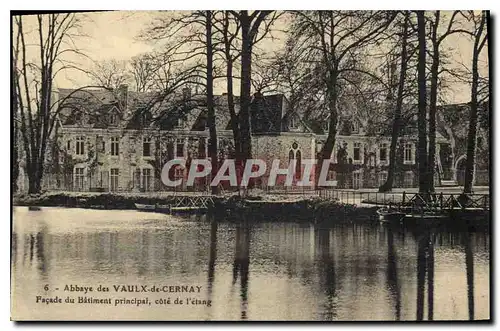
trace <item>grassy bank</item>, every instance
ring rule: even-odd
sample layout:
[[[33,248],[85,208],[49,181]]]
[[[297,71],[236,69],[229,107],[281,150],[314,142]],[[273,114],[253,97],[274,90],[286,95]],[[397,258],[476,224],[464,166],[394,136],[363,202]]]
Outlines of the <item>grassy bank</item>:
[[[122,194],[118,193],[70,192],[47,192],[42,194],[32,195],[15,195],[13,201],[14,205],[21,206],[39,206],[62,207],[90,208],[109,209],[119,209],[124,210],[131,209],[135,209],[135,203],[146,204],[169,204],[175,197],[163,194],[136,194],[126,193]]]
[[[210,212],[218,218],[236,221],[242,220],[261,221],[278,221],[327,223],[336,222],[368,221],[374,218],[376,207],[361,207],[356,205],[343,203],[333,200],[325,200],[317,198],[304,198],[298,197],[278,199],[274,196],[264,196],[243,198],[237,195],[216,198]],[[14,200],[14,206],[36,206],[65,207],[134,210],[135,203],[148,204],[169,204],[175,197],[164,194],[136,194],[72,192],[48,192],[43,194],[33,195],[15,195]]]

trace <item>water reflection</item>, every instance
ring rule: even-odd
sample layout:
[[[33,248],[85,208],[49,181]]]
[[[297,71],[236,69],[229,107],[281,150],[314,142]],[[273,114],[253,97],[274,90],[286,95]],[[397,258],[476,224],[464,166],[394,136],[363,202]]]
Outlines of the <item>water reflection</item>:
[[[253,320],[398,320],[489,319],[489,233],[414,230],[375,225],[345,224],[332,227],[287,223],[235,224],[213,221],[195,221],[156,214],[108,211],[90,212],[82,215],[82,211],[50,208],[38,213],[16,208],[14,214],[14,231],[12,235],[12,273],[15,316],[39,316],[43,318],[99,319],[111,316],[124,319]],[[101,284],[110,286],[115,283],[134,284],[186,284],[204,286],[199,298],[212,302],[210,306],[190,308],[153,306],[145,310],[126,307],[118,310],[111,307],[94,308],[75,305],[60,310],[35,305],[32,297],[48,283],[51,288],[68,284],[92,285]]]
[[[241,320],[247,320],[248,300],[249,267],[250,263],[250,244],[251,228],[247,223],[242,225],[237,225],[236,228],[235,251],[233,266],[233,285],[236,283],[239,272],[240,276],[240,286],[241,308]]]
[[[472,237],[470,231],[469,233],[463,234],[464,240],[466,269],[468,306],[469,320],[474,320],[474,265],[472,249],[471,241]]]
[[[320,285],[323,289],[326,298],[322,314],[322,320],[334,320],[336,316],[336,306],[335,308],[336,293],[335,268],[334,257],[331,252],[330,229],[321,227],[315,229],[317,241],[317,247],[319,259],[317,264],[318,268],[319,280]]]
[[[387,232],[387,285],[393,299],[394,303],[395,319],[400,322],[401,318],[401,296],[397,270],[397,259],[396,248],[394,242],[394,235],[392,227],[388,227]]]

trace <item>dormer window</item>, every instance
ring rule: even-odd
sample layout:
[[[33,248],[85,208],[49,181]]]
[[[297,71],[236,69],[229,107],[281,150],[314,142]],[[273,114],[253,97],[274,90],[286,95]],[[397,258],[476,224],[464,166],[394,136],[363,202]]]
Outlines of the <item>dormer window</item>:
[[[291,115],[293,116],[290,116],[289,125],[290,129],[297,129],[298,127],[298,125],[297,120],[295,115]]]
[[[352,124],[352,133],[359,133],[360,128],[359,125],[358,121],[354,120]]]
[[[141,120],[143,128],[144,126],[148,126],[151,121],[152,117],[152,114],[148,111],[143,108],[142,108],[138,111],[142,112]]]
[[[184,126],[184,122],[183,117],[182,119],[180,115],[178,116],[173,119],[174,128],[182,128]]]
[[[110,125],[116,126],[118,123],[118,115],[116,113],[112,113],[110,116]]]

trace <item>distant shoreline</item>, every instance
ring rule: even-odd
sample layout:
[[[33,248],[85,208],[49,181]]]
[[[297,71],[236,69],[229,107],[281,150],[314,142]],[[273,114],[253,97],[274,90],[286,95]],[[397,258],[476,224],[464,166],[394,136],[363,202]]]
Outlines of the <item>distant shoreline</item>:
[[[276,196],[251,197],[243,198],[236,195],[230,196],[215,196],[213,205],[206,212],[216,219],[238,222],[248,221],[255,222],[295,222],[321,224],[350,223],[354,222],[367,223],[379,223],[376,212],[383,204],[368,204],[363,202],[357,205],[345,203],[332,199],[323,199],[316,197],[306,197],[298,196],[286,199],[276,200]],[[50,207],[79,208],[101,210],[138,210],[135,204],[165,205],[173,202],[175,196],[158,194],[154,195],[142,195],[111,193],[48,192],[37,195],[19,195],[14,197],[14,206],[26,206],[38,210],[37,208]],[[489,224],[489,213],[477,214],[458,213],[444,222],[454,225],[482,225]],[[429,226],[439,226],[442,222],[434,223],[423,220],[416,225]]]

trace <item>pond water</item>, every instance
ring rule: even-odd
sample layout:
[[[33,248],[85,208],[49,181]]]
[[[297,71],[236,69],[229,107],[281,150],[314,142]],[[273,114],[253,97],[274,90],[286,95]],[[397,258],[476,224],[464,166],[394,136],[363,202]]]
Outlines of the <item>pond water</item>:
[[[25,207],[14,207],[11,270],[12,286],[12,319],[71,320],[325,320],[462,320],[490,318],[490,279],[489,260],[490,236],[487,231],[461,232],[397,229],[377,224],[344,224],[327,227],[289,222],[281,223],[238,224],[209,221],[193,217],[184,218],[154,213],[53,208],[44,208],[40,211],[30,211]]]

